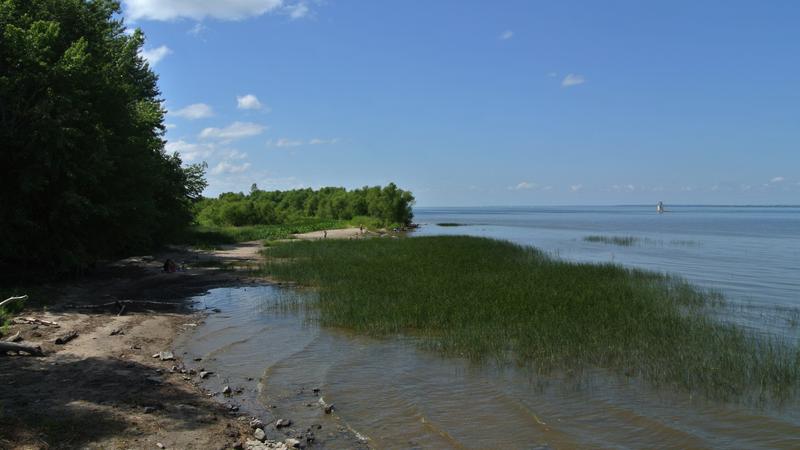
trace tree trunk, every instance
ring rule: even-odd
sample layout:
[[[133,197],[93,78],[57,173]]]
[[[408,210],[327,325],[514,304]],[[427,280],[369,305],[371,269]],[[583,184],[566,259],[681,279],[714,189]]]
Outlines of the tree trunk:
[[[0,355],[4,355],[6,351],[24,352],[34,356],[44,356],[40,346],[35,347],[27,345],[14,343],[10,342],[0,342]]]

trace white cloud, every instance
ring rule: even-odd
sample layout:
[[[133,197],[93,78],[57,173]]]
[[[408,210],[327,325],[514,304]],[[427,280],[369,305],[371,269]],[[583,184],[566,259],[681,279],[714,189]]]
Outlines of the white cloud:
[[[318,138],[313,138],[307,143],[310,145],[317,145],[336,144],[339,140],[339,138],[324,139]]]
[[[296,20],[307,16],[310,10],[306,4],[301,2],[294,5],[288,6],[287,5],[286,9],[291,19]]]
[[[262,108],[262,104],[255,95],[249,94],[242,96],[237,96],[237,109],[248,109],[253,110]]]
[[[538,184],[530,182],[524,181],[523,181],[514,186],[509,187],[510,190],[525,190],[534,189],[538,187]]]
[[[143,58],[148,62],[150,66],[154,66],[169,54],[174,53],[166,45],[162,45],[156,48],[148,49],[141,49],[139,55]]]
[[[286,138],[281,138],[276,141],[275,141],[273,145],[277,147],[294,147],[303,145],[303,141],[299,140],[293,140]]]
[[[208,105],[203,103],[195,103],[187,106],[183,108],[170,113],[170,114],[192,120],[196,119],[205,118],[213,116],[213,112],[212,108]]]
[[[585,79],[583,76],[570,73],[563,79],[561,83],[562,87],[569,87],[585,83]]]
[[[181,140],[170,141],[165,144],[165,151],[170,154],[176,152],[180,154],[182,161],[187,162],[191,162],[207,158],[214,153],[214,149],[211,145],[191,143]]]
[[[773,178],[772,178],[770,182],[773,183],[779,183],[784,181],[785,180],[784,177],[780,176],[778,176]]]
[[[177,128],[177,125],[172,123],[165,123],[165,128],[169,130],[169,129],[173,129]]]
[[[208,29],[204,26],[202,22],[197,22],[192,28],[187,31],[187,33],[194,36],[198,36],[202,34],[202,33]]]
[[[241,173],[246,171],[250,168],[251,164],[247,162],[238,165],[229,163],[228,161],[221,161],[209,172],[214,175],[225,174],[234,174]]]
[[[507,40],[513,37],[514,33],[510,30],[505,30],[499,37],[499,39],[503,40]]]
[[[581,184],[577,184],[575,185],[571,185],[570,187],[570,191],[572,192],[576,192],[580,191],[583,187],[583,185]]]
[[[547,75],[548,77],[553,78],[557,77],[558,75],[558,73],[556,72],[549,72]]]
[[[222,152],[222,158],[228,160],[242,160],[247,158],[247,154],[239,151],[235,149],[228,149]]]
[[[635,186],[631,184],[623,185],[618,185],[617,184],[610,186],[613,191],[633,191],[637,188]]]
[[[553,186],[549,185],[542,187],[542,190],[546,191],[550,191],[553,190]]]
[[[264,131],[265,127],[259,124],[247,122],[239,122],[237,121],[226,127],[222,128],[209,127],[202,130],[199,137],[203,139],[217,139],[230,141],[231,140],[254,136],[260,134]]]
[[[164,21],[186,18],[197,20],[201,20],[207,17],[225,20],[239,20],[279,10],[283,5],[283,0],[150,0],[125,0],[125,15],[132,20],[146,19]]]

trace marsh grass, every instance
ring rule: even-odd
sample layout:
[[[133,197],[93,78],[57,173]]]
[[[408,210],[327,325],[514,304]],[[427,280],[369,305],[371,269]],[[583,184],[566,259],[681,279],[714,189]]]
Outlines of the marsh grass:
[[[601,243],[613,245],[624,246],[632,246],[638,243],[641,239],[631,236],[610,236],[594,235],[584,236],[584,241],[596,243]]]
[[[629,376],[634,375],[658,385],[669,385],[723,399],[745,394],[782,399],[796,390],[800,376],[800,354],[796,348],[773,339],[759,338],[735,326],[714,321],[707,312],[716,298],[676,278],[607,264],[580,264],[554,259],[533,248],[485,238],[459,236],[414,238],[343,241],[286,242],[269,249],[263,272],[273,278],[317,287],[319,294],[313,306],[322,325],[347,328],[374,335],[404,333],[416,336],[426,345],[447,354],[467,357],[479,362],[491,360],[525,366],[542,373],[598,367]]]

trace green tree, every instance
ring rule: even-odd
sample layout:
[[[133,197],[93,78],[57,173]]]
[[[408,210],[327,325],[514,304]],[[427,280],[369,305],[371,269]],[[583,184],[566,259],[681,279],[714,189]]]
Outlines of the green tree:
[[[0,0],[0,162],[0,262],[22,268],[32,266],[59,271],[78,269],[100,257],[136,251],[167,240],[190,222],[192,202],[199,199],[206,185],[204,177],[205,166],[197,165],[182,169],[180,157],[164,153],[164,114],[154,73],[139,55],[144,39],[140,30],[126,35],[118,3],[110,0]]]

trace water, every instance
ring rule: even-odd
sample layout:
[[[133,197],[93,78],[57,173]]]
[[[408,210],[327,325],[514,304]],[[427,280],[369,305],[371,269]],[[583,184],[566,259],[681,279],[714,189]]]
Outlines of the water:
[[[698,286],[723,292],[729,306],[725,317],[745,326],[794,340],[798,339],[798,308],[800,304],[800,207],[725,207],[667,206],[667,213],[657,214],[654,206],[591,207],[493,208],[415,208],[415,221],[424,225],[415,235],[465,234],[491,237],[534,246],[563,259],[591,262],[609,262],[660,272],[680,275]],[[584,240],[588,236],[630,236],[638,239],[632,246],[622,246]],[[466,226],[442,227],[436,223],[458,223]]]
[[[715,402],[666,388],[655,389],[632,379],[599,373],[576,380],[556,375],[543,378],[517,368],[478,367],[458,358],[446,358],[418,348],[412,339],[401,337],[374,339],[335,329],[319,328],[301,306],[315,294],[273,286],[216,289],[198,299],[200,307],[221,308],[178,345],[188,362],[195,356],[203,357],[202,365],[220,375],[211,383],[245,387],[243,398],[255,410],[293,419],[303,427],[321,423],[322,448],[350,448],[354,446],[336,430],[349,429],[367,438],[370,445],[381,448],[800,448],[800,411],[795,400],[788,405],[748,405]],[[701,286],[720,290],[730,303],[723,319],[734,320],[765,333],[796,340],[796,327],[791,320],[800,292],[800,208],[668,208],[671,212],[658,216],[654,207],[622,207],[618,208],[418,209],[415,220],[426,225],[414,235],[463,234],[490,236],[533,245],[566,259],[614,263],[679,274]],[[586,235],[633,236],[640,241],[628,247],[583,241]],[[323,414],[312,388],[320,388],[325,401],[338,406],[334,415]],[[462,227],[437,227],[438,221],[469,224]]]

